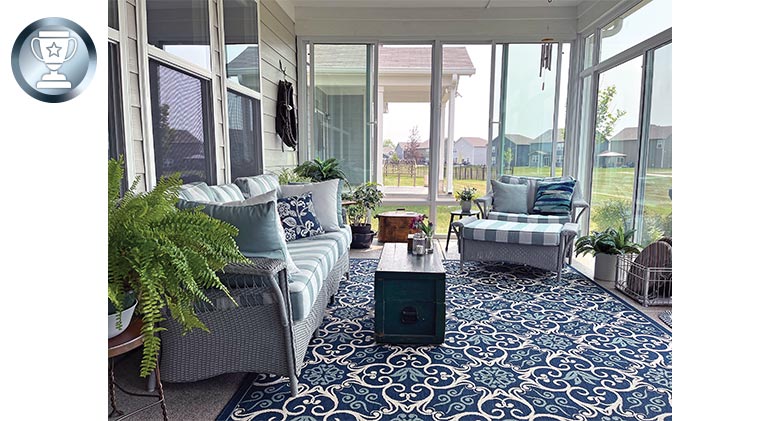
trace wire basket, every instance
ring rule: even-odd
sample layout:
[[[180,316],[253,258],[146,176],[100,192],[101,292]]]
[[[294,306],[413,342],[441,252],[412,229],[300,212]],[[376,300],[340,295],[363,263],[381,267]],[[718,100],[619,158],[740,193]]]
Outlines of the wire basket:
[[[672,305],[672,267],[648,267],[634,262],[635,254],[618,255],[617,266],[617,271],[615,283],[615,288],[621,291],[644,306],[663,305]]]

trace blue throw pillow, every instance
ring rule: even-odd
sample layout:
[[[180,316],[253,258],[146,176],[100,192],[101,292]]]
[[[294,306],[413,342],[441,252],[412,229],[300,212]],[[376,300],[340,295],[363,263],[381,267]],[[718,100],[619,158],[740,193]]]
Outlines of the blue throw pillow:
[[[299,239],[324,234],[325,232],[316,216],[312,199],[312,193],[309,192],[303,195],[286,197],[278,199],[277,207],[285,233],[285,240],[289,242]]]
[[[278,228],[278,216],[275,201],[241,206],[206,203],[208,204],[180,200],[177,206],[182,209],[194,209],[202,206],[202,211],[212,217],[228,223],[238,228],[239,233],[235,240],[240,251],[247,256],[285,259],[286,245],[283,238],[280,238],[280,232]]]
[[[571,210],[571,204],[576,180],[565,180],[563,181],[538,181],[537,186],[535,200],[533,208],[533,213],[547,215],[569,215]]]

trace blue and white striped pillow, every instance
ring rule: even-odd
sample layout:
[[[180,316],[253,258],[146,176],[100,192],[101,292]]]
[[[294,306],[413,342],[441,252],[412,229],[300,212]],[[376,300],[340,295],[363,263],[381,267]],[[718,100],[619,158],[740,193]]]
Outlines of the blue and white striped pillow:
[[[238,177],[234,182],[240,189],[245,197],[247,198],[267,193],[273,190],[279,190],[280,187],[277,175],[271,174],[262,174],[257,176],[247,177]]]
[[[547,215],[569,215],[571,210],[571,204],[576,180],[564,180],[562,181],[541,181],[537,182],[536,194],[533,209],[533,213]]]
[[[211,189],[203,182],[196,182],[194,183],[185,184],[181,186],[178,194],[179,198],[184,200],[203,203],[216,201],[216,197]]]
[[[228,202],[244,200],[244,197],[239,187],[235,184],[223,184],[225,185],[207,186],[213,193],[216,199],[216,201],[221,203]]]

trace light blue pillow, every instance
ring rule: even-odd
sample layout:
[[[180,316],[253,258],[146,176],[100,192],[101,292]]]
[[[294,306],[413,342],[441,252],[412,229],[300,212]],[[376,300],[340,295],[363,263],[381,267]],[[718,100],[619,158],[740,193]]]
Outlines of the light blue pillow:
[[[275,201],[242,206],[227,205],[210,203],[206,204],[181,200],[178,206],[182,209],[194,209],[198,207],[203,207],[202,211],[212,217],[228,223],[238,228],[239,233],[235,240],[240,251],[247,257],[264,257],[285,260],[286,243],[279,235],[279,219]]]
[[[501,182],[497,180],[491,180],[491,184],[493,195],[493,210],[498,212],[524,214],[528,214],[528,192],[529,186],[526,184],[509,184]]]

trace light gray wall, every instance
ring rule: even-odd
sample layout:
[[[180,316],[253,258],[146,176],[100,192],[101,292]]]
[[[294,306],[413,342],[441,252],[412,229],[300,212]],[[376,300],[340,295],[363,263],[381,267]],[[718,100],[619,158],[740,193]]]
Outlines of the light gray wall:
[[[278,83],[283,77],[279,67],[280,59],[286,70],[287,80],[292,83],[296,98],[295,102],[297,108],[297,75],[296,24],[280,6],[275,0],[261,0],[260,34],[261,40],[260,52],[262,61],[261,66],[263,105],[263,127],[264,165],[267,172],[275,172],[282,168],[297,165],[297,153],[286,146],[282,149],[282,143],[276,134],[275,126],[277,89]]]

